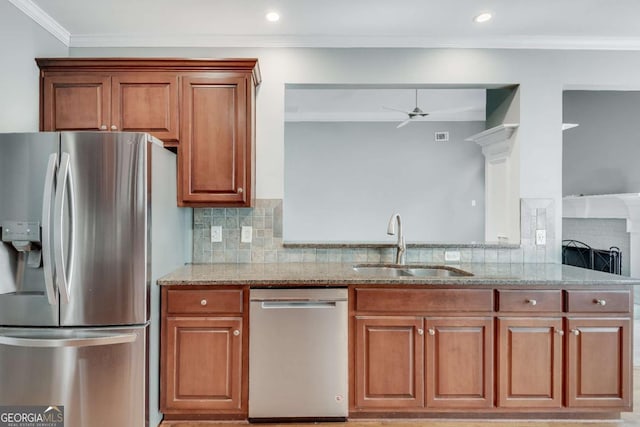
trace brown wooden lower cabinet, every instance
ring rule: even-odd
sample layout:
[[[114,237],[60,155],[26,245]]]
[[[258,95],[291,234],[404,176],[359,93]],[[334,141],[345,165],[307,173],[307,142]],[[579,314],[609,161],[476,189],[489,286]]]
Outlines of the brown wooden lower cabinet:
[[[630,345],[631,341],[631,320],[627,318],[571,318],[567,318],[568,338],[567,390],[567,406],[577,408],[613,408],[622,409],[631,407],[631,375],[632,353]]]
[[[423,319],[414,317],[371,316],[373,317],[358,317],[354,320],[356,325],[355,370],[355,405],[360,408],[388,408],[398,409],[421,408],[424,403],[423,345],[424,341]]]
[[[489,317],[473,318],[441,317],[443,318],[426,318],[427,335],[425,345],[426,363],[425,376],[427,408],[489,408],[493,406],[493,319]]]
[[[356,407],[363,409],[381,409],[452,408],[487,408],[493,406],[493,344],[492,321],[491,317],[475,318],[458,318],[454,317],[432,318],[380,316],[356,317],[355,379],[356,383]]]
[[[166,420],[207,419],[242,419],[247,417],[248,362],[246,349],[248,345],[246,305],[248,301],[248,288],[239,286],[220,287],[194,286],[162,287],[161,294],[161,364],[160,411],[164,413]]]
[[[440,311],[423,309],[419,301],[429,301],[430,289],[401,289],[396,286],[389,295],[383,288],[351,289],[350,351],[350,417],[423,416],[438,413],[456,414],[476,412],[484,416],[534,413],[541,417],[551,413],[578,417],[631,411],[632,325],[631,291],[607,290],[586,297],[583,290],[489,290],[499,295],[495,307],[491,294],[451,292],[447,289],[436,289],[433,295],[443,302]],[[162,360],[161,409],[167,419],[245,419],[248,412],[248,318],[247,309],[249,287],[174,286],[162,289]],[[412,303],[403,305],[388,299],[399,294]],[[467,305],[470,295],[482,297],[471,306]]]
[[[497,406],[508,408],[562,408],[563,336],[562,318],[557,318],[498,318],[498,364],[497,387],[498,393]]]
[[[166,369],[173,374],[166,376],[166,389],[164,393],[161,411],[166,412],[190,410],[201,411],[239,411],[241,407],[242,373],[242,318],[232,317],[196,317],[184,318],[166,318],[166,328],[164,335],[166,342]]]

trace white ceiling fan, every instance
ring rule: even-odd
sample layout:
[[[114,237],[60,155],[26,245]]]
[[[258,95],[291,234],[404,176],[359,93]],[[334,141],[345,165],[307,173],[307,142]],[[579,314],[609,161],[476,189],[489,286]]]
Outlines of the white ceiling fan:
[[[383,106],[385,109],[404,113],[408,117],[396,126],[400,128],[406,125],[410,122],[416,119],[422,118],[432,114],[441,113],[453,113],[467,111],[474,109],[470,107],[462,108],[452,109],[427,112],[423,111],[418,105],[418,89],[415,89],[415,107],[412,111],[407,111],[395,108]]]

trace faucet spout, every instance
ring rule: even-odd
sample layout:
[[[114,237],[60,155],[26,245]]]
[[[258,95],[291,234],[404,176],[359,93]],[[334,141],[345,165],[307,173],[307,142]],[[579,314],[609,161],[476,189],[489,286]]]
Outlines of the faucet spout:
[[[391,217],[389,221],[387,232],[388,235],[397,235],[396,264],[403,265],[405,264],[406,246],[405,238],[403,233],[402,222],[400,215],[398,213],[394,213]],[[396,229],[396,224],[397,226],[397,232]]]

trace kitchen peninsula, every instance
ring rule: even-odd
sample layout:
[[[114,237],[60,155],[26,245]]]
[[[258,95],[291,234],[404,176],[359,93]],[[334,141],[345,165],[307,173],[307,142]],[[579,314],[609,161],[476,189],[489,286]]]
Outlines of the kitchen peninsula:
[[[270,264],[189,264],[162,278],[162,409],[166,420],[193,419],[247,419],[249,405],[249,294],[253,288],[348,288],[348,419],[405,417],[540,418],[610,419],[632,409],[631,382],[632,348],[633,288],[639,280],[556,264],[509,264],[473,263],[450,265],[472,275],[446,276],[383,275],[355,271],[353,263],[278,263]],[[203,386],[204,378],[217,378]]]

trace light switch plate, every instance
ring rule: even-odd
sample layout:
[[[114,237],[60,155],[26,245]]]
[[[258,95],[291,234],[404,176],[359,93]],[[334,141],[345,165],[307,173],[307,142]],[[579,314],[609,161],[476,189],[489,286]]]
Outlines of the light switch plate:
[[[244,243],[251,243],[252,241],[252,226],[242,226],[241,231],[241,242]]]
[[[546,230],[542,229],[540,230],[536,230],[536,245],[546,245]]]
[[[222,227],[220,226],[211,226],[211,242],[222,242]]]

